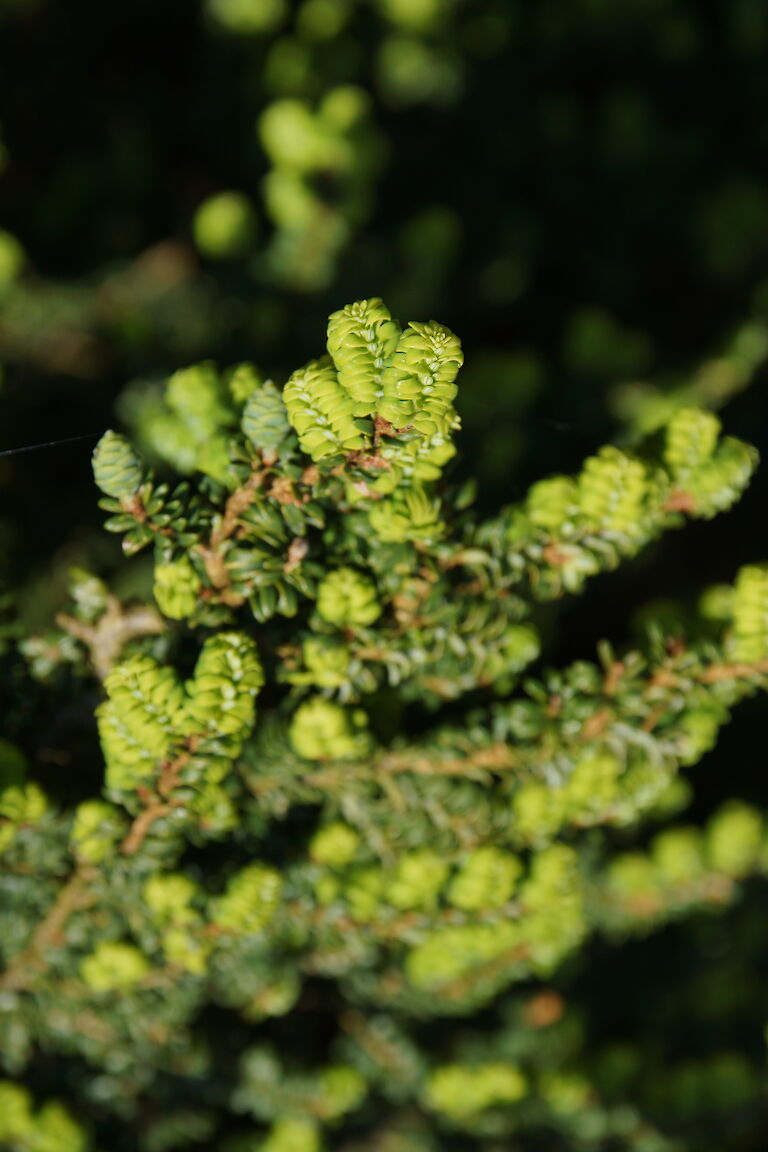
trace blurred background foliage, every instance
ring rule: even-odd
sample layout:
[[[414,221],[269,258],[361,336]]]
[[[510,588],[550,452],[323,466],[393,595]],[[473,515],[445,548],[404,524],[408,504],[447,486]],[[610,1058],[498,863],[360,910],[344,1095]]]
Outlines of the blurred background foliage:
[[[69,0],[0,0],[0,355],[4,449],[95,433],[114,423],[147,433],[166,374],[196,360],[251,361],[278,381],[315,351],[327,315],[349,299],[381,294],[397,316],[441,319],[461,335],[467,356],[458,403],[464,426],[458,472],[478,476],[481,509],[519,498],[530,482],[551,471],[569,471],[606,439],[637,444],[682,403],[724,408],[726,429],[768,451],[765,382],[768,336],[768,9],[762,0],[238,0]],[[595,1052],[634,1046],[625,1068],[652,1118],[695,1147],[765,1149],[765,990],[753,975],[768,958],[763,887],[737,910],[628,944],[596,945],[561,980]],[[62,602],[71,565],[78,563],[142,588],[141,560],[125,566],[101,527],[88,465],[89,441],[0,458],[0,576],[18,591],[28,627],[45,625]],[[622,642],[655,618],[672,628],[706,584],[729,578],[739,564],[766,558],[766,479],[762,472],[737,512],[664,541],[604,583],[563,608],[545,655],[553,662],[591,654],[598,635]],[[728,794],[766,805],[763,765],[764,704],[744,708],[719,749],[697,769],[693,817],[705,816]],[[700,1099],[725,1120],[701,1122]]]

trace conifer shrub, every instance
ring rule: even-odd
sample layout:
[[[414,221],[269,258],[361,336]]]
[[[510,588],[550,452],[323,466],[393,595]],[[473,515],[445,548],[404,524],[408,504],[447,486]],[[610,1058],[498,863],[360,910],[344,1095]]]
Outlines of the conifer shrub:
[[[574,475],[543,476],[521,500],[483,518],[475,511],[473,487],[449,476],[460,430],[462,348],[455,334],[434,321],[399,325],[379,298],[341,307],[328,321],[326,350],[278,386],[246,363],[222,372],[209,362],[175,372],[150,422],[157,476],[126,437],[111,430],[100,439],[92,463],[108,530],[120,536],[125,557],[151,556],[154,603],[135,602],[87,571],[72,572],[72,604],[46,636],[3,635],[22,694],[92,693],[96,716],[82,753],[50,787],[11,742],[0,744],[0,846],[2,853],[0,1016],[0,1144],[16,1151],[222,1149],[226,1152],[426,1152],[512,1148],[660,1152],[706,1149],[715,1124],[760,1108],[762,1089],[745,1057],[727,1050],[656,1079],[634,1051],[601,1043],[558,988],[559,974],[602,940],[620,940],[735,901],[743,886],[768,869],[768,845],[762,813],[734,798],[698,824],[673,820],[687,800],[686,770],[712,748],[736,704],[768,684],[768,566],[748,563],[706,598],[687,635],[649,628],[645,645],[549,669],[541,657],[552,601],[579,593],[670,530],[726,512],[742,494],[758,462],[755,450],[723,432],[713,413],[683,406],[635,453],[607,444]],[[648,834],[630,846],[626,831],[641,825]]]

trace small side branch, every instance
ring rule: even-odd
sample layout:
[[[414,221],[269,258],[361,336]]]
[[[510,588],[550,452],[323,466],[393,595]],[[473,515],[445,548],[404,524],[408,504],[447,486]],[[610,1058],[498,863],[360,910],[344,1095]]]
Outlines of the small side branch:
[[[116,598],[110,595],[104,612],[97,622],[90,624],[62,612],[56,618],[57,625],[88,648],[92,665],[99,678],[103,680],[119,657],[124,646],[131,640],[140,636],[160,634],[165,628],[164,620],[153,607],[142,605],[125,609]]]
[[[134,820],[121,845],[121,852],[125,855],[133,855],[140,849],[149,830],[156,821],[171,812],[176,805],[170,797],[177,786],[182,772],[192,756],[197,739],[193,737],[187,741],[184,750],[171,760],[164,761],[161,767],[155,793],[145,788],[137,790],[145,807]]]
[[[48,966],[50,950],[61,942],[66,923],[73,912],[90,905],[92,898],[87,889],[88,882],[95,876],[96,872],[92,865],[82,865],[76,869],[59,893],[45,917],[38,926],[26,947],[14,957],[5,972],[0,975],[0,991],[18,991],[26,989],[34,977],[42,972]]]

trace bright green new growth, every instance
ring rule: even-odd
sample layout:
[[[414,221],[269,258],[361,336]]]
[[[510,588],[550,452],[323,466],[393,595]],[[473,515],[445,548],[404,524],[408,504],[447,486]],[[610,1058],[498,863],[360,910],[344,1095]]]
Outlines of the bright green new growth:
[[[360,844],[360,838],[357,832],[341,822],[327,825],[319,830],[310,843],[310,853],[313,859],[320,863],[334,868],[343,867],[354,859]]]
[[[379,298],[348,306],[330,316],[327,343],[330,359],[313,362],[290,379],[284,392],[289,418],[299,435],[302,448],[316,460],[342,451],[375,450],[381,426],[367,424],[356,418],[372,418],[415,435],[415,442],[434,457],[459,423],[453,405],[457,390],[455,382],[463,357],[459,340],[447,329],[435,323],[409,325],[403,334]],[[409,471],[417,469],[418,461],[414,458]]]
[[[102,941],[91,954],[87,955],[80,964],[80,974],[85,984],[96,993],[112,993],[130,989],[142,980],[150,970],[150,966],[144,955],[133,945],[126,943]]]
[[[341,385],[334,367],[327,358],[312,362],[292,375],[285,386],[284,399],[289,419],[298,434],[302,448],[315,460],[363,449],[364,444],[363,432],[353,418],[355,406],[352,398]]]
[[[277,281],[301,291],[316,289],[328,283],[339,253],[348,241],[353,227],[368,216],[371,186],[379,164],[379,139],[370,114],[370,99],[365,89],[345,83],[329,87],[317,103],[295,98],[279,98],[268,104],[260,115],[257,130],[270,165],[262,186],[265,209],[275,229],[265,255],[268,267]],[[289,58],[296,42],[282,41]],[[300,12],[308,18],[312,5],[304,4]],[[268,0],[248,0],[263,6]]]
[[[615,1108],[583,1057],[581,1024],[563,1007],[563,1029],[530,1023],[524,1005],[559,980],[560,965],[595,934],[644,933],[691,910],[734,901],[743,880],[768,872],[764,816],[744,803],[726,804],[701,828],[670,824],[690,794],[681,772],[708,752],[737,702],[768,683],[768,566],[750,565],[703,599],[702,620],[670,644],[655,628],[642,648],[530,674],[547,643],[546,603],[611,569],[689,517],[708,518],[736,501],[757,463],[753,448],[721,434],[717,418],[694,409],[678,410],[654,447],[635,453],[610,445],[593,452],[576,475],[544,478],[521,499],[483,521],[443,470],[453,457],[460,344],[436,322],[399,325],[378,298],[341,308],[328,321],[328,354],[291,374],[282,390],[247,363],[221,373],[209,363],[181,369],[155,397],[142,442],[185,480],[158,483],[125,437],[107,432],[94,454],[94,475],[126,554],[151,549],[153,604],[125,606],[89,573],[75,572],[69,630],[44,644],[46,670],[64,663],[103,681],[96,715],[105,771],[101,796],[80,794],[72,812],[57,810],[10,746],[0,747],[0,840],[11,876],[0,920],[1,992],[19,1070],[39,1047],[96,1068],[138,1148],[162,1149],[170,1129],[152,1126],[171,1090],[196,1101],[173,1138],[237,1152],[316,1152],[325,1147],[433,1152],[453,1137],[489,1149],[543,1130],[562,1147],[584,1147],[582,1117],[636,1116],[623,1096]],[[613,850],[611,836],[644,822],[660,823],[644,849]],[[50,1106],[15,1095],[6,1113],[21,1116],[22,1143]],[[308,148],[300,117],[295,140],[271,140],[276,149]],[[298,1046],[318,1014],[321,1043]],[[242,1120],[247,1144],[217,1133]],[[223,1053],[209,1018],[228,1020]],[[440,1051],[424,1042],[434,1016]],[[40,644],[28,646],[32,667],[43,666]]]
[[[70,832],[70,842],[73,852],[78,859],[92,863],[97,863],[111,854],[127,830],[127,826],[124,815],[116,806],[100,800],[88,800],[78,805]]]
[[[221,928],[242,933],[258,932],[266,926],[274,916],[278,908],[282,889],[282,884],[279,873],[255,863],[229,879],[225,893],[213,901],[211,908],[211,920]]]
[[[263,673],[253,640],[243,634],[221,633],[205,641],[192,678],[183,686],[172,669],[160,665],[150,656],[137,653],[116,664],[107,677],[104,685],[108,698],[98,709],[99,730],[107,766],[106,781],[108,788],[119,791],[134,789],[166,762],[183,756],[191,761],[208,759],[206,775],[217,782],[227,770],[228,761],[237,755],[254,722],[255,698],[263,682]]]
[[[245,435],[252,444],[263,453],[277,455],[281,447],[290,434],[290,428],[282,399],[278,390],[271,381],[260,384],[254,380],[253,388],[248,397],[242,416],[242,428]]]
[[[130,789],[153,772],[158,763],[166,757],[181,726],[184,702],[182,687],[172,670],[161,666],[149,656],[135,654],[114,667],[104,683],[109,698],[98,711],[99,731],[107,767],[107,782],[111,787]]]
[[[456,907],[468,910],[480,910],[486,907],[492,908],[504,905],[511,896],[515,885],[523,870],[519,859],[514,855],[489,845],[475,850],[463,863],[448,889],[447,900]]]
[[[425,1102],[430,1109],[458,1120],[467,1120],[493,1106],[515,1103],[526,1095],[526,1079],[519,1069],[512,1065],[498,1064],[481,1064],[476,1066],[449,1065],[436,1068],[429,1077],[425,1094]]]
[[[108,496],[120,499],[132,496],[142,484],[143,474],[140,461],[128,442],[125,438],[109,430],[100,440],[93,457],[94,477],[99,488]]]
[[[301,705],[294,715],[289,731],[291,743],[299,755],[310,760],[346,759],[365,756],[370,746],[367,729],[367,716],[361,709],[348,710],[319,698],[314,698]]]
[[[317,592],[317,610],[322,619],[343,628],[370,625],[381,615],[381,607],[378,603],[375,584],[352,569],[342,568],[328,574],[319,585]]]
[[[768,658],[768,566],[751,565],[741,569],[737,579],[732,605],[733,623],[733,633],[731,641],[731,654],[735,660],[760,661]]]
[[[224,259],[233,258],[247,252],[253,241],[256,229],[256,219],[252,203],[245,194],[234,191],[227,191],[213,195],[202,202],[196,210],[193,222],[194,239],[199,250],[210,259]]]
[[[188,699],[187,714],[203,733],[210,733],[215,739],[223,735],[238,748],[253,727],[255,698],[264,683],[264,676],[254,642],[247,636],[235,633],[221,633],[205,642],[192,679],[186,685]]]
[[[0,1081],[0,1139],[5,1147],[12,1150],[21,1149],[31,1152],[88,1152],[91,1145],[86,1132],[73,1118],[65,1105],[55,1100],[48,1100],[36,1111],[32,1097],[26,1089],[9,1081]]]
[[[188,559],[182,558],[177,561],[156,565],[154,575],[154,596],[159,608],[164,615],[172,619],[180,620],[189,616],[194,612],[202,583],[200,577]]]
[[[376,298],[350,305],[329,317],[327,337],[328,351],[336,366],[339,382],[344,392],[352,397],[354,405],[354,416],[367,416],[378,412],[384,395],[382,377],[397,348],[401,333],[399,325],[394,321],[380,299]]]
[[[396,427],[410,424],[423,436],[448,435],[453,427],[455,417],[452,406],[457,392],[456,379],[463,360],[460,342],[449,330],[434,322],[423,324],[412,322],[400,338],[391,358],[385,365],[382,375],[382,400],[377,413]]]

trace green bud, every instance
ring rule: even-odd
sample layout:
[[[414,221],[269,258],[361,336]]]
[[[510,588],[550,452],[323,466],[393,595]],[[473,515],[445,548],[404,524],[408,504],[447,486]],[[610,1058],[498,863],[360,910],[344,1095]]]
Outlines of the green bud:
[[[456,1121],[468,1120],[489,1107],[514,1104],[526,1094],[527,1084],[524,1074],[514,1065],[499,1063],[476,1065],[444,1065],[433,1070],[428,1079],[425,1094],[425,1102],[430,1109],[443,1114]]]
[[[730,644],[730,652],[734,660],[749,662],[757,662],[768,658],[768,565],[751,565],[740,568],[735,584],[732,604],[733,622],[733,632]]]
[[[260,1146],[259,1152],[321,1152],[320,1133],[316,1122],[309,1118],[285,1116],[275,1121],[267,1137]]]
[[[590,1082],[587,1078],[571,1073],[551,1073],[544,1075],[539,1084],[539,1090],[549,1106],[562,1115],[577,1115],[587,1108],[594,1090]]]
[[[198,445],[207,445],[213,433],[234,423],[234,415],[229,394],[222,381],[214,364],[210,362],[202,362],[177,371],[169,378],[166,391],[166,398],[168,405],[190,431]]]
[[[111,430],[104,433],[94,451],[92,460],[95,483],[103,493],[116,499],[122,499],[134,495],[143,484],[143,472],[141,463],[132,446],[126,438]]]
[[[318,1088],[320,1096],[320,1107],[322,1116],[329,1120],[334,1120],[355,1109],[365,1096],[367,1088],[365,1080],[357,1070],[349,1065],[331,1065],[321,1072],[318,1081]]]
[[[24,249],[16,238],[6,231],[0,230],[0,290],[9,287],[18,277],[22,271],[26,260]]]
[[[271,380],[263,383],[256,382],[249,395],[243,411],[241,425],[245,436],[263,453],[277,454],[291,432],[286,409],[281,394]]]
[[[318,361],[313,361],[291,375],[283,390],[283,397],[289,420],[299,437],[302,450],[317,461],[328,457],[361,450],[366,445],[360,423],[354,419],[354,405],[352,397],[340,386],[335,369],[326,357]]]
[[[526,502],[526,509],[533,525],[553,534],[559,533],[575,518],[579,511],[578,489],[573,479],[563,476],[556,476],[536,482],[528,491]]]
[[[0,816],[16,825],[31,824],[39,821],[48,809],[48,802],[42,789],[36,783],[30,782],[25,784],[7,786],[0,794]]]
[[[206,782],[196,793],[188,808],[201,830],[209,837],[222,837],[239,825],[240,817],[233,799],[221,785],[213,782]],[[231,760],[224,760],[225,770],[228,773],[232,765]]]
[[[513,795],[511,834],[516,842],[535,844],[546,842],[554,836],[562,825],[564,817],[564,799],[562,790],[555,790],[541,783],[531,782],[522,785]]]
[[[229,393],[237,406],[245,405],[255,393],[263,387],[264,383],[263,377],[255,365],[249,362],[244,362],[227,372],[227,386]]]
[[[81,802],[75,810],[75,816],[70,833],[70,843],[77,857],[92,863],[96,863],[111,855],[114,851],[117,843],[123,836],[126,828],[125,817],[115,806],[104,801],[94,799]]]
[[[286,8],[286,0],[208,0],[208,10],[211,16],[228,31],[245,35],[266,32],[278,25],[283,18]]]
[[[425,436],[450,433],[454,418],[453,402],[457,391],[456,378],[463,363],[463,356],[460,340],[448,329],[432,321],[427,323],[411,322],[399,337],[390,360],[381,373],[381,396],[377,409],[380,416],[397,428],[412,427]]]
[[[258,863],[250,865],[233,876],[229,881],[224,893],[211,902],[211,919],[219,926],[237,933],[254,933],[262,931],[272,920],[280,905],[282,894],[282,880],[279,874],[272,869]]]
[[[525,624],[512,624],[507,627],[503,635],[491,648],[485,665],[484,676],[492,681],[497,692],[508,692],[513,685],[515,676],[539,656],[540,650],[540,642],[537,632],[532,626]]]
[[[745,803],[734,801],[724,805],[709,822],[706,832],[706,854],[711,867],[715,870],[740,879],[754,869],[761,857],[763,837],[763,820],[756,810]]]
[[[427,848],[406,853],[399,858],[393,879],[387,885],[387,901],[397,908],[408,909],[432,910],[437,904],[439,895],[448,877],[449,867],[441,857]]]
[[[317,862],[332,868],[342,868],[348,864],[354,859],[360,844],[360,838],[358,833],[348,825],[338,822],[334,822],[319,829],[315,834],[310,844],[310,856]]]
[[[212,942],[206,940],[184,928],[175,926],[168,929],[163,933],[161,942],[164,954],[169,964],[177,966],[196,976],[204,976],[207,970],[208,958],[213,946]]]
[[[609,886],[620,900],[641,897],[651,910],[655,905],[658,889],[658,879],[651,860],[638,851],[619,855],[610,862],[608,869]]]
[[[759,460],[759,454],[753,447],[732,437],[724,437],[711,458],[686,476],[685,491],[693,505],[691,514],[699,518],[708,519],[732,506],[747,486]]]
[[[482,969],[493,960],[510,952],[521,944],[521,934],[519,925],[511,920],[493,924],[472,924],[438,929],[430,933],[408,953],[405,964],[406,975],[413,986],[423,990],[437,989],[443,984],[464,976],[476,968]]]
[[[692,407],[678,409],[667,425],[664,461],[674,474],[684,474],[706,462],[712,455],[716,447],[721,428],[720,420],[713,413]]]
[[[534,972],[545,974],[551,972],[566,954],[580,943],[585,933],[584,898],[577,854],[573,849],[561,844],[554,844],[533,855],[530,874],[520,887],[520,903],[527,913],[520,927]]]
[[[29,1092],[19,1085],[8,1081],[0,1081],[0,1138],[4,1141],[26,1141],[32,1133],[34,1122],[32,1111],[32,1100]]]
[[[340,688],[349,681],[350,652],[347,645],[334,638],[311,636],[302,643],[302,655],[307,672],[292,673],[289,679],[294,683],[305,683],[318,688]]]
[[[291,744],[299,755],[309,760],[346,759],[366,756],[370,748],[370,737],[368,731],[368,718],[361,709],[345,709],[318,696],[301,705],[297,710],[291,723],[289,733]]]
[[[24,1142],[23,1148],[41,1152],[86,1152],[90,1145],[87,1135],[78,1123],[74,1120],[65,1106],[55,1099],[44,1103],[34,1118],[32,1129],[29,1134],[29,1143]]]
[[[303,40],[332,41],[341,33],[351,14],[350,8],[341,0],[304,0],[297,13],[296,26]]]
[[[75,567],[69,571],[69,586],[70,594],[75,602],[79,618],[89,622],[94,622],[103,614],[108,605],[109,591],[105,583],[93,574],[83,569]]]
[[[704,862],[701,834],[698,829],[680,827],[668,829],[655,837],[651,847],[651,859],[664,882],[672,885],[691,883],[700,877],[704,870]]]
[[[353,569],[345,567],[331,572],[323,578],[319,586],[317,596],[317,609],[320,616],[329,623],[345,628],[371,625],[381,614],[382,609],[377,598],[377,591],[373,582]]]
[[[187,684],[189,700],[186,711],[189,718],[204,731],[229,736],[234,743],[238,743],[248,735],[254,723],[256,697],[264,682],[264,675],[255,643],[248,635],[237,632],[222,632],[210,637],[205,641],[192,678]]]
[[[295,1005],[300,995],[302,986],[300,977],[294,970],[288,969],[263,986],[258,991],[241,1009],[243,1017],[251,1022],[257,1022],[269,1017],[280,1017],[286,1015]]]
[[[341,386],[354,400],[354,416],[366,416],[375,412],[382,393],[381,372],[394,354],[401,332],[399,325],[393,321],[387,308],[379,298],[371,298],[347,306],[329,316],[327,340],[328,351],[334,361]]]
[[[720,622],[729,620],[733,613],[734,587],[729,584],[715,584],[705,589],[699,600],[698,611],[705,619]]]
[[[492,846],[483,846],[470,854],[450,884],[447,895],[448,901],[456,907],[469,911],[504,905],[510,898],[516,883],[522,873],[522,865],[516,856]]]
[[[201,253],[211,259],[227,259],[243,255],[252,246],[256,232],[256,215],[251,201],[244,194],[234,191],[225,191],[209,197],[197,209],[194,217],[193,230],[196,246]]]
[[[444,531],[444,526],[440,518],[441,511],[439,502],[431,497],[422,489],[416,487],[373,504],[369,511],[369,520],[372,529],[383,542],[403,543],[418,540],[429,543],[439,539]]]
[[[184,558],[172,562],[156,565],[154,573],[154,597],[163,615],[172,619],[183,619],[190,616],[197,606],[199,593],[202,585],[200,577],[188,559]]]
[[[644,464],[612,446],[605,446],[594,456],[587,459],[578,480],[579,496],[581,512],[594,526],[596,530],[630,536],[637,534],[643,520],[648,481]]]
[[[188,924],[193,922],[199,917],[190,905],[198,892],[198,886],[183,873],[159,873],[147,879],[142,891],[143,900],[158,923]]]
[[[172,668],[161,665],[150,656],[137,652],[116,664],[105,678],[104,685],[109,698],[96,711],[100,738],[107,767],[106,781],[109,788],[129,791],[155,773],[158,763],[168,754],[184,720],[184,693]]]
[[[378,0],[378,6],[386,17],[394,24],[407,31],[422,33],[435,28],[442,16],[443,10],[441,0]]]
[[[563,798],[566,810],[571,806],[581,815],[599,815],[605,812],[619,796],[619,780],[623,767],[622,762],[615,756],[605,753],[588,753],[576,761],[571,775],[565,788]]]
[[[123,942],[101,941],[92,952],[80,962],[80,975],[85,984],[93,991],[98,993],[121,992],[128,991],[142,980],[151,969],[146,957],[134,946]]]
[[[680,718],[678,724],[681,740],[679,760],[682,766],[696,764],[704,754],[715,746],[720,728],[727,718],[727,714],[720,708],[714,707],[709,709],[698,708],[685,712]]]
[[[350,877],[345,880],[342,891],[343,897],[349,908],[353,918],[364,923],[373,921],[381,914],[382,906],[386,903],[385,894],[387,879],[382,868],[375,866],[355,869]]]

